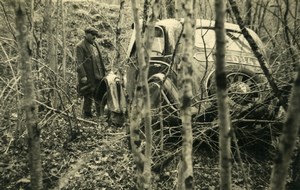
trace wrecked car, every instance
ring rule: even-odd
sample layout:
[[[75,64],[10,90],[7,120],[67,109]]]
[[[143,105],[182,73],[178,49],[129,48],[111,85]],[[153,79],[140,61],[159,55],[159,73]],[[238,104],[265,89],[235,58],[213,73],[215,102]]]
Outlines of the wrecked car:
[[[259,119],[271,116],[268,108],[270,101],[270,91],[268,83],[261,69],[258,61],[251,49],[249,44],[241,32],[238,25],[229,23],[225,23],[226,33],[226,48],[225,65],[226,69],[229,103],[232,118],[243,119]],[[154,120],[159,117],[166,123],[173,125],[180,122],[179,115],[179,106],[180,104],[178,90],[178,73],[181,67],[181,59],[183,39],[182,37],[183,25],[183,20],[169,19],[157,21],[155,27],[155,32],[150,59],[149,74],[148,78],[150,91],[152,115]],[[216,83],[214,74],[215,70],[215,48],[216,44],[214,26],[214,21],[201,19],[196,19],[195,41],[193,51],[193,61],[192,63],[194,71],[193,82],[193,120],[203,122],[211,122],[217,119]],[[133,31],[127,54],[130,59],[127,74],[127,78],[126,89],[130,98],[132,98],[134,87],[132,82],[137,75],[138,71],[138,65],[136,57],[135,36],[135,31],[133,26]],[[260,48],[263,55],[266,56],[264,45],[256,33],[248,28],[248,31]]]

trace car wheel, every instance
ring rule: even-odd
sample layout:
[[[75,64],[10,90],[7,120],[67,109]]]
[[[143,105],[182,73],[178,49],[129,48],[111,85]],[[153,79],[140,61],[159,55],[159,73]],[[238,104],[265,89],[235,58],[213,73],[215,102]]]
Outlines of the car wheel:
[[[228,67],[226,69],[227,89],[229,101],[229,105],[232,112],[241,112],[262,101],[263,98],[262,85],[264,82],[263,78],[248,69],[244,68]],[[213,74],[207,85],[208,93],[208,97],[215,97],[216,91],[216,84],[215,77]]]

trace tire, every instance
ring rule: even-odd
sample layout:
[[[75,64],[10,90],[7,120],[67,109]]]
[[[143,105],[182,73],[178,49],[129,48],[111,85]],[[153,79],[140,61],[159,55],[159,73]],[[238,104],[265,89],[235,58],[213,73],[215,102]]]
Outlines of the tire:
[[[262,102],[264,95],[262,87],[265,81],[262,77],[247,68],[230,66],[226,68],[227,89],[229,100],[229,104],[231,112],[235,112],[238,113],[244,111],[258,103]],[[211,106],[216,106],[216,83],[214,73],[213,73],[210,78],[207,85],[208,97],[214,99]],[[212,108],[210,108],[211,113]]]

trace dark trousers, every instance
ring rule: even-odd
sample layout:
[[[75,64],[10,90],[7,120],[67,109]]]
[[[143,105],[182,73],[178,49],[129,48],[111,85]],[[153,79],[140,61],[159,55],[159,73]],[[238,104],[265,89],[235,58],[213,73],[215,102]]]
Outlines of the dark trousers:
[[[95,109],[97,114],[97,116],[99,116],[103,113],[101,109],[100,102],[101,101],[96,98],[95,98],[93,94],[88,94],[84,96],[83,109],[83,114],[90,115],[92,114],[92,106],[94,101],[95,105]]]

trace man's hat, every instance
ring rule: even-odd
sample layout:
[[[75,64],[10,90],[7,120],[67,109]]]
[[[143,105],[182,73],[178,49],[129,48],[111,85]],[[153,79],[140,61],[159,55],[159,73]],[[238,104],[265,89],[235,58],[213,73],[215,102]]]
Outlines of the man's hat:
[[[85,29],[85,33],[89,33],[95,35],[96,37],[100,37],[100,36],[97,29],[93,27],[88,27]]]

